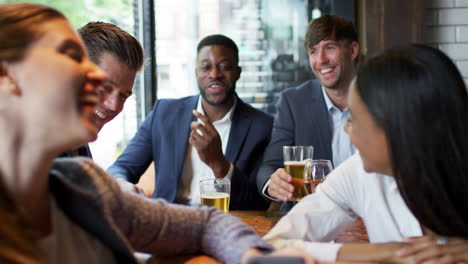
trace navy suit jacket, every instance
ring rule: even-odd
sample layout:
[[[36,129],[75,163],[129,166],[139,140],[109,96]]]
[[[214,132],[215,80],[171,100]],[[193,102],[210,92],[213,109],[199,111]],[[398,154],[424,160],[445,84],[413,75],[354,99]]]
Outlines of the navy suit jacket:
[[[181,177],[187,149],[190,130],[190,123],[195,119],[191,111],[197,107],[199,95],[178,99],[163,99],[156,101],[155,106],[123,153],[108,170],[111,175],[122,178],[135,184],[153,160],[156,174],[155,190],[151,197],[158,198],[163,198],[170,202],[174,202]],[[257,190],[256,183],[256,176],[261,163],[264,151],[269,141],[273,122],[273,118],[266,114],[247,105],[238,98],[237,105],[232,118],[232,123],[225,156],[235,166],[231,181],[231,192],[230,209],[235,210],[262,210],[267,208],[268,203]]]
[[[300,145],[308,146],[312,145],[314,148],[313,159],[326,159],[332,161],[332,149],[331,145],[332,137],[328,110],[324,98],[321,86],[318,80],[311,80],[295,88],[291,88],[284,91],[280,94],[279,100],[277,106],[277,111],[274,122],[271,140],[265,152],[263,163],[258,174],[257,183],[260,193],[264,185],[278,168],[283,168],[283,146]]]

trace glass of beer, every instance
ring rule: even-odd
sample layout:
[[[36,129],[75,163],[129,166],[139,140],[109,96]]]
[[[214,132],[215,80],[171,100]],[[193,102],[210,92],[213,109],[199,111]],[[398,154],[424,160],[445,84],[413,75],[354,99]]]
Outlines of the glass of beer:
[[[311,193],[315,192],[317,185],[324,181],[326,177],[333,169],[332,165],[330,160],[307,160],[304,169],[304,186],[305,184],[307,194],[311,194]]]
[[[229,211],[230,195],[231,184],[229,179],[206,179],[200,181],[200,192],[201,204],[208,206],[213,206],[220,210],[221,210],[227,213]]]
[[[307,160],[312,160],[313,156],[313,146],[283,146],[283,151],[284,165],[286,172],[292,176],[292,182],[291,182],[294,187],[293,198],[290,200],[298,201],[307,194],[304,184],[304,167]]]

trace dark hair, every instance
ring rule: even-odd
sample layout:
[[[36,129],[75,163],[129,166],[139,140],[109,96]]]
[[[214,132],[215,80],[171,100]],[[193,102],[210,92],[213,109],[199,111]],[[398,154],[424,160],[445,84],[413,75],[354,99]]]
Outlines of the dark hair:
[[[130,69],[138,71],[143,67],[144,61],[144,52],[142,47],[136,38],[117,26],[109,23],[101,22],[90,22],[78,30],[78,32],[82,37],[90,58],[94,63],[99,64],[103,52],[108,52],[115,56],[123,63],[127,65]]]
[[[0,61],[4,61],[13,62],[21,60],[30,44],[37,40],[44,32],[40,31],[39,26],[43,23],[55,19],[65,19],[65,15],[54,9],[40,4],[24,3],[1,4],[0,13]]]
[[[389,50],[378,56],[371,59],[361,67],[357,74],[356,88],[362,100],[379,126],[384,130],[387,137],[392,168],[400,192],[408,207],[422,225],[441,235],[468,237],[468,160],[468,97],[466,87],[459,71],[452,61],[443,53],[437,49],[422,45],[412,45],[406,47]]]
[[[358,42],[357,33],[354,26],[352,22],[345,19],[339,16],[326,14],[316,19],[310,21],[308,26],[307,31],[304,42],[304,46],[306,50],[317,44],[323,40],[330,40],[339,41],[343,40],[350,43],[354,41]]]
[[[210,35],[202,39],[199,43],[197,47],[197,55],[203,47],[207,46],[216,45],[220,45],[230,49],[234,51],[235,55],[234,53],[237,63],[239,60],[238,52],[239,54],[238,48],[234,41],[228,37],[227,37],[223,35],[217,34],[215,35]]]

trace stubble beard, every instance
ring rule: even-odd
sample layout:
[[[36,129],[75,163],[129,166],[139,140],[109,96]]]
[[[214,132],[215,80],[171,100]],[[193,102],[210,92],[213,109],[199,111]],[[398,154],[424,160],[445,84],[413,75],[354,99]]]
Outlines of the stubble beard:
[[[213,106],[221,106],[227,104],[234,95],[235,93],[235,86],[233,86],[225,91],[224,96],[219,102],[214,101],[208,98],[204,89],[199,88],[200,93],[205,102]]]

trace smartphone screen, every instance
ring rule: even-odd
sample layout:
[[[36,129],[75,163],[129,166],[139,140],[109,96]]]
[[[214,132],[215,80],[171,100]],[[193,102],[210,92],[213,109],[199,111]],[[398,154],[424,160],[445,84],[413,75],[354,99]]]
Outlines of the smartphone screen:
[[[305,263],[303,258],[299,257],[290,257],[270,256],[261,256],[257,257],[253,257],[246,263],[251,264],[303,264]]]

